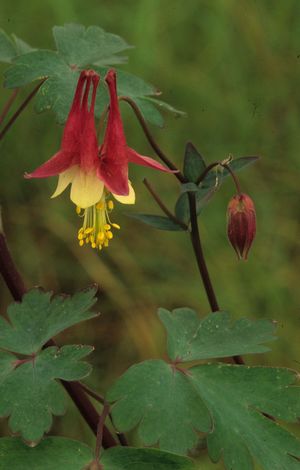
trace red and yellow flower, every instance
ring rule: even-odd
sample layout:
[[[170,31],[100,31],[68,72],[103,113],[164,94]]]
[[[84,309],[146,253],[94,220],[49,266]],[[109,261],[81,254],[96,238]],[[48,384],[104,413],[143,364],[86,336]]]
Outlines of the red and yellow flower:
[[[80,246],[90,243],[93,248],[101,249],[108,246],[110,241],[113,237],[113,229],[120,229],[119,225],[111,221],[110,214],[114,206],[111,195],[119,202],[125,204],[135,204],[135,192],[128,178],[128,166],[130,162],[169,172],[170,170],[149,157],[143,156],[127,146],[119,106],[115,71],[109,70],[105,78],[109,90],[110,102],[106,129],[102,145],[98,147],[94,117],[96,96],[100,78],[98,74],[92,70],[81,71],[70,112],[65,125],[60,150],[50,159],[31,173],[25,173],[25,178],[43,178],[58,175],[58,184],[52,198],[59,196],[71,184],[70,198],[75,205],[77,214],[83,217],[83,223],[78,233],[78,238]]]

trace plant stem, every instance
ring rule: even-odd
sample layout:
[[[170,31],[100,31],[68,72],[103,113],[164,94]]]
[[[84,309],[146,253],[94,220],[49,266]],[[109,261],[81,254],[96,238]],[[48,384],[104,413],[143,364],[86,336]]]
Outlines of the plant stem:
[[[14,300],[21,301],[23,296],[26,292],[26,288],[23,280],[13,260],[8,247],[2,224],[1,211],[0,213],[0,271],[7,286],[11,293]],[[69,382],[61,380],[61,382],[64,387],[74,402],[83,417],[95,435],[97,434],[97,429],[99,418],[98,412],[88,398],[81,386],[79,382]],[[108,429],[105,427],[103,431],[103,446],[107,448],[112,447],[118,444]],[[55,340],[49,340],[46,346],[56,346]]]
[[[26,107],[38,91],[41,86],[45,81],[47,77],[40,82],[39,83],[27,97],[19,107],[17,110],[0,133],[0,140],[2,140],[2,139],[6,133],[10,128],[21,113]]]
[[[210,306],[213,312],[218,311],[219,307],[217,300],[211,281],[205,259],[203,251],[200,237],[196,207],[195,193],[188,192],[191,221],[191,239],[199,271]],[[164,153],[156,142],[149,130],[145,120],[135,102],[130,98],[126,96],[123,96],[118,99],[128,103],[134,111],[140,123],[148,141],[159,158],[172,170],[177,170],[176,166],[171,161]],[[220,162],[214,162],[208,166],[200,176],[197,183],[202,181],[212,168],[220,164]],[[188,182],[179,170],[173,175],[182,183]],[[233,361],[237,364],[244,364],[244,359],[240,356],[234,356]],[[155,197],[161,208],[163,207],[160,200]],[[166,209],[169,213],[168,209],[164,207],[164,211],[167,215]]]
[[[0,125],[1,125],[10,109],[17,96],[19,89],[17,88],[15,89],[14,89],[11,95],[5,104],[2,111],[0,115]]]
[[[221,164],[222,166],[227,169],[227,170],[230,174],[233,180],[237,190],[237,192],[240,196],[241,192],[241,189],[239,181],[236,175],[233,171],[228,164],[222,163]]]
[[[210,278],[203,252],[200,236],[198,223],[198,219],[196,209],[196,199],[194,193],[188,193],[190,211],[191,221],[191,239],[197,263],[199,270],[210,306],[213,312],[219,311],[219,306],[217,300]],[[241,365],[245,363],[241,356],[237,355],[238,356],[233,356],[233,361],[237,364]]]
[[[201,242],[198,224],[198,219],[196,209],[196,201],[195,194],[191,193],[188,193],[189,204],[190,208],[191,224],[191,240],[200,274],[202,279],[209,303],[212,310],[214,312],[219,310],[219,306],[216,297],[210,278],[207,266],[205,260]]]
[[[102,412],[99,418],[97,429],[96,443],[95,452],[95,461],[98,462],[100,457],[100,453],[104,435],[104,426],[106,418],[109,413],[110,409],[109,403],[105,401],[104,404]]]
[[[175,171],[174,176],[182,183],[186,183],[187,181],[183,174],[178,170],[176,166],[165,154],[159,146],[153,137],[151,133],[141,112],[135,102],[130,97],[124,96],[120,96],[119,99],[121,101],[125,101],[130,105],[134,112],[146,136],[149,143],[153,149],[159,157],[166,165],[170,169]]]
[[[177,217],[172,214],[154,190],[146,178],[143,181],[146,187],[161,209],[167,216],[170,220],[171,220],[176,224],[180,226],[186,231],[188,230],[188,226],[177,218]]]
[[[21,301],[23,295],[26,291],[25,285],[21,276],[14,263],[7,244],[5,235],[3,229],[2,221],[1,208],[0,209],[0,271],[7,286],[11,293],[13,298],[17,301]]]

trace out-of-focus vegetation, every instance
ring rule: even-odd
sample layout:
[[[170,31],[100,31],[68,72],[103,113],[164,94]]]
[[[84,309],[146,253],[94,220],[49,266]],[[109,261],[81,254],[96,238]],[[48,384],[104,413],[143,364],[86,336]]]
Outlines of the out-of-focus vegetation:
[[[47,48],[53,47],[51,26],[68,22],[95,24],[120,35],[137,47],[129,52],[129,64],[124,68],[151,82],[162,90],[164,99],[187,113],[187,117],[178,119],[166,115],[165,130],[153,129],[156,139],[175,162],[180,166],[185,142],[190,139],[209,162],[229,155],[261,155],[260,162],[241,173],[242,186],[257,203],[258,233],[247,263],[238,262],[226,238],[226,206],[235,189],[229,180],[201,216],[201,229],[207,260],[220,305],[235,317],[272,318],[278,321],[279,340],[272,345],[272,352],[262,357],[246,358],[249,364],[259,363],[297,368],[299,355],[299,187],[300,117],[299,104],[300,54],[299,27],[300,3],[296,0],[270,2],[266,0],[191,0],[184,2],[177,0],[87,0],[45,0],[15,1],[2,0],[0,26],[7,32],[13,32],[32,45]],[[66,193],[58,199],[49,200],[56,180],[25,181],[22,176],[25,170],[31,170],[54,154],[60,145],[61,130],[51,113],[36,115],[31,104],[1,143],[0,195],[6,230],[11,249],[28,286],[40,284],[49,289],[71,293],[95,281],[100,287],[99,306],[102,316],[69,331],[60,341],[93,344],[97,347],[93,357],[95,371],[89,383],[103,392],[124,369],[134,362],[164,354],[166,338],[155,314],[159,305],[170,309],[180,306],[192,306],[202,315],[209,311],[187,235],[156,231],[126,217],[120,204],[115,210],[114,219],[123,227],[109,249],[99,255],[77,245],[76,232],[80,222]],[[145,175],[171,207],[179,193],[175,178],[142,168],[131,167],[131,178],[136,189],[137,201],[134,211],[160,213],[141,182]],[[153,156],[136,120],[124,103],[122,108],[129,143],[140,152]],[[57,420],[56,430],[69,436],[91,438],[88,430],[76,413],[69,413],[64,420]],[[12,299],[0,279],[1,296],[0,303],[2,312]],[[1,88],[0,105],[4,104],[11,92]],[[29,91],[29,87],[20,94],[19,100]]]

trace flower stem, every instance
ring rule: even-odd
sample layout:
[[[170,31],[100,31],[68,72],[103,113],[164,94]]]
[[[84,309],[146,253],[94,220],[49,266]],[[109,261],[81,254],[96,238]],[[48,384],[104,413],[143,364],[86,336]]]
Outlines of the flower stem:
[[[146,178],[143,181],[144,184],[161,209],[167,216],[167,217],[171,220],[176,224],[180,226],[186,231],[188,230],[188,226],[180,220],[174,215],[169,210],[165,205],[158,195],[154,190]]]
[[[173,162],[166,156],[153,137],[151,133],[141,112],[135,102],[130,97],[124,96],[120,96],[119,99],[121,101],[125,101],[130,105],[134,112],[146,136],[149,143],[153,149],[159,157],[166,165],[169,169],[176,171],[175,176],[181,183],[186,183],[187,181],[186,179]]]
[[[233,171],[228,164],[225,163],[221,163],[221,167],[222,166],[227,169],[227,170],[230,174],[233,180],[237,190],[237,192],[240,196],[241,192],[241,189],[239,181],[236,175]]]
[[[6,133],[10,128],[21,113],[26,107],[38,91],[41,86],[45,81],[47,77],[40,82],[39,83],[27,97],[19,107],[17,110],[0,133],[0,140],[2,140],[2,139]]]
[[[14,89],[11,95],[5,104],[2,111],[0,115],[0,125],[1,125],[10,109],[16,98],[19,90],[17,87],[16,89]]]
[[[194,193],[188,193],[189,205],[190,209],[191,225],[191,240],[200,274],[202,279],[208,300],[211,308],[213,312],[218,311],[219,307],[213,287],[210,278],[203,251],[200,236],[198,223],[198,219],[196,209],[196,199]]]
[[[0,271],[7,286],[13,297],[16,301],[21,301],[23,296],[26,292],[25,284],[13,260],[9,250],[3,228],[2,220],[0,211]],[[61,380],[62,384],[74,402],[83,417],[96,436],[99,418],[98,412],[87,397],[79,382],[69,382]],[[104,427],[103,432],[103,446],[107,448],[118,445],[116,441],[108,429],[109,428]],[[47,342],[46,346],[56,346],[56,343],[52,339]]]

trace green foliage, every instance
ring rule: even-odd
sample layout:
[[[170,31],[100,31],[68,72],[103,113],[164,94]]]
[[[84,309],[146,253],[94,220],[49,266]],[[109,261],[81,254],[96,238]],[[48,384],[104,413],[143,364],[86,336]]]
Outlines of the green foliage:
[[[184,228],[180,225],[166,217],[162,216],[145,214],[126,214],[131,217],[140,221],[155,228],[162,230],[173,231],[184,231]]]
[[[107,68],[103,67],[125,62],[126,58],[117,54],[131,47],[119,36],[105,32],[102,28],[95,26],[85,27],[78,24],[67,24],[63,26],[56,26],[52,29],[57,51],[39,49],[30,52],[24,48],[20,48],[21,56],[16,53],[16,46],[4,32],[0,37],[0,60],[13,62],[13,66],[6,71],[5,86],[9,88],[21,87],[33,81],[46,79],[38,91],[35,106],[37,112],[52,109],[55,113],[59,123],[64,123],[68,115],[78,78],[81,69],[92,67],[101,73],[102,83],[97,96],[96,109],[96,116],[100,117],[108,103],[107,91],[103,81]],[[162,117],[156,106],[166,109],[179,115],[184,114],[161,101],[156,102],[155,98],[157,91],[153,86],[149,85],[141,79],[118,69],[118,95],[126,95],[137,101],[145,118],[160,127],[163,123]],[[146,98],[151,98],[151,101],[146,101]]]
[[[28,44],[13,34],[9,37],[1,28],[0,30],[0,62],[12,63],[15,58],[19,55],[24,54],[31,51],[32,49]]]
[[[15,356],[7,352],[0,352],[1,371],[0,376],[0,416],[5,417],[10,415],[9,424],[13,433],[20,432],[23,438],[29,441],[37,441],[42,437],[43,433],[49,430],[52,422],[52,414],[59,415],[64,414],[64,393],[61,385],[57,383],[55,379],[61,379],[72,381],[81,379],[89,374],[91,370],[91,366],[80,360],[91,352],[93,348],[89,346],[68,345],[61,348],[51,347],[45,349],[37,355],[21,361]]]
[[[276,339],[274,336],[275,324],[270,321],[264,320],[252,321],[245,318],[232,322],[228,313],[224,312],[219,312],[211,313],[201,320],[196,312],[188,308],[180,308],[176,309],[171,312],[165,309],[160,308],[158,314],[168,333],[168,354],[171,359],[175,361],[185,362],[213,358],[229,357],[240,354],[252,354],[265,352],[269,350],[263,343]]]
[[[185,150],[183,171],[184,175],[187,179],[189,181],[196,183],[199,177],[206,167],[206,165],[203,158],[191,142],[189,142],[186,146]]]
[[[252,456],[261,465],[264,470],[295,470],[299,468],[300,448],[300,442],[291,434],[281,427],[275,422],[261,413],[266,413],[281,421],[296,422],[300,414],[300,387],[296,387],[297,376],[294,371],[280,368],[254,367],[248,367],[228,365],[211,365],[196,366],[190,370],[190,382],[194,385],[205,402],[212,416],[214,425],[213,432],[207,436],[209,454],[213,461],[218,461],[222,456],[227,470],[253,470]]]
[[[252,457],[267,470],[296,470],[300,463],[295,459],[300,457],[300,442],[271,419],[262,414],[266,413],[281,420],[296,422],[300,412],[300,387],[295,387],[296,375],[292,370],[276,368],[233,366],[224,364],[210,364],[195,366],[187,370],[183,370],[159,360],[151,360],[131,367],[115,384],[108,393],[108,399],[113,402],[117,400],[112,409],[113,422],[120,431],[127,431],[138,425],[139,434],[146,446],[158,442],[161,448],[178,452],[185,452],[196,444],[197,436],[194,431],[199,430],[208,432],[207,436],[209,455],[216,463],[222,456],[227,470],[253,469]]]
[[[23,470],[27,469],[34,470],[77,470],[81,470],[89,464],[93,459],[93,451],[84,443],[61,437],[49,437],[41,441],[39,445],[33,448],[25,445],[19,438],[0,438],[0,470]],[[154,449],[140,449],[115,447],[105,451],[102,456],[101,462],[106,470],[195,470],[195,466],[191,460],[184,457]]]
[[[89,346],[63,346],[60,350],[56,347],[49,347],[40,351],[50,338],[67,328],[82,321],[95,317],[95,314],[89,311],[96,301],[95,295],[97,288],[93,287],[69,297],[60,295],[52,297],[52,293],[45,292],[40,289],[33,289],[24,295],[21,303],[14,303],[10,305],[7,311],[9,322],[0,317],[0,348],[7,350],[0,352],[0,416],[5,417],[10,415],[9,424],[12,431],[21,433],[24,439],[31,441],[36,441],[40,439],[45,431],[49,430],[52,420],[52,414],[61,415],[64,411],[64,393],[61,386],[55,379],[61,379],[71,381],[80,379],[90,374],[91,366],[81,360],[94,349]],[[10,352],[18,353],[22,355],[21,359]]]
[[[36,353],[51,338],[65,329],[82,321],[93,318],[98,315],[88,310],[96,303],[95,295],[98,288],[92,287],[86,290],[76,293],[71,297],[63,295],[58,295],[53,297],[51,292],[45,292],[40,289],[33,289],[24,295],[21,303],[17,302],[10,305],[7,312],[9,322],[0,316],[0,348],[26,355],[30,355]]]
[[[191,191],[195,193],[197,215],[199,215],[211,199],[214,194],[220,187],[224,178],[228,177],[230,173],[227,169],[219,165],[209,171],[202,182],[199,183],[198,187],[198,191],[196,191],[196,185],[192,184],[196,182],[198,178],[205,169],[206,166],[202,157],[191,143],[188,143],[186,147],[184,158],[184,175],[188,178],[191,183],[183,184],[181,187],[181,193],[177,200],[175,207],[175,213],[178,219],[187,224],[190,222],[190,217],[189,204],[187,192]],[[251,164],[255,162],[259,157],[242,157],[232,160],[227,163],[230,168],[235,172],[239,171]]]
[[[211,428],[212,423],[208,412],[201,399],[188,382],[184,374],[162,360],[151,360],[133,366],[118,380],[108,393],[107,399],[112,402],[117,401],[112,410],[113,422],[119,431],[127,431],[138,425],[139,434],[145,445],[152,445],[158,442],[162,449],[174,452],[184,453],[195,446],[198,437],[195,431],[208,432]]]

